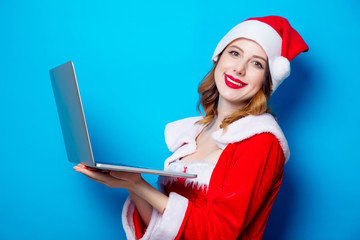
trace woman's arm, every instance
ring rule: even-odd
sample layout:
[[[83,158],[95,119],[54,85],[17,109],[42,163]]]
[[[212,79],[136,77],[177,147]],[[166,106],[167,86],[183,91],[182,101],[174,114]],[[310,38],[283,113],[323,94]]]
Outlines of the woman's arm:
[[[140,197],[135,193],[132,191],[130,191],[128,190],[130,197],[133,201],[143,222],[147,227],[150,221],[153,209],[153,207],[146,201]]]
[[[157,190],[143,179],[139,173],[121,172],[117,171],[101,172],[96,169],[88,167],[82,164],[80,164],[74,167],[75,170],[82,173],[91,179],[104,184],[112,188],[123,188],[127,189],[137,208],[141,217],[146,225],[149,223],[151,216],[152,212],[152,208],[155,208],[158,212],[162,213],[166,206],[168,201],[168,197],[162,193]]]

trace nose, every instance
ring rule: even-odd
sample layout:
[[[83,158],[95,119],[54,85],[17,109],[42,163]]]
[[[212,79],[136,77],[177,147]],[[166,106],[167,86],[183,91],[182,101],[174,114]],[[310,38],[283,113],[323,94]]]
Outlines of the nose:
[[[246,72],[246,62],[244,61],[241,61],[237,62],[234,66],[234,70],[233,68],[234,73],[235,73],[241,76],[244,76]]]

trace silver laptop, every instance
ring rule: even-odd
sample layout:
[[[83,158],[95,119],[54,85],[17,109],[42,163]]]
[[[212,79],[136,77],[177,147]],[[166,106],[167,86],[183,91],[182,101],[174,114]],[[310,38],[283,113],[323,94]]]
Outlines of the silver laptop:
[[[79,91],[75,73],[73,62],[70,61],[50,70],[50,75],[54,94],[65,144],[68,160],[75,163],[82,163],[90,167],[108,170],[154,174],[158,175],[189,178],[196,178],[196,174],[148,169],[135,166],[131,166],[131,164],[125,166],[104,164],[95,162],[90,141]]]

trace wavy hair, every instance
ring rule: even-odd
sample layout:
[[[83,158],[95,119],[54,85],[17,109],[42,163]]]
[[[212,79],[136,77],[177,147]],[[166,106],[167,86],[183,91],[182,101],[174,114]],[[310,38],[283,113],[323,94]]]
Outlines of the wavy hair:
[[[259,115],[266,112],[270,113],[270,107],[267,106],[267,104],[271,94],[272,81],[268,62],[266,65],[264,79],[262,87],[259,90],[247,103],[244,107],[239,109],[228,116],[224,119],[220,126],[222,128],[226,129],[228,125],[241,118],[250,115]],[[200,84],[198,88],[199,97],[200,97],[197,109],[204,118],[196,122],[199,124],[206,124],[210,122],[214,119],[217,114],[217,110],[219,97],[219,93],[215,83],[214,73],[217,65],[218,60],[213,66],[209,73],[204,77]],[[204,114],[200,111],[200,106],[204,110]]]

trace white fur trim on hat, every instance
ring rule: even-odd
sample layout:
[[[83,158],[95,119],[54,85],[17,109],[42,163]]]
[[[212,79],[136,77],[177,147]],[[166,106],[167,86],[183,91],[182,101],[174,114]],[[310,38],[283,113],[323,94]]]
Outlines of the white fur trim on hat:
[[[272,27],[265,23],[255,20],[249,20],[240,23],[228,32],[218,44],[214,52],[212,59],[215,63],[218,59],[217,58],[220,53],[225,49],[228,44],[235,40],[239,38],[244,38],[252,40],[258,43],[264,50],[268,56],[269,60],[277,56],[281,56],[282,39],[278,33]]]
[[[252,40],[258,43],[263,49],[267,55],[269,64],[270,71],[273,83],[272,91],[274,91],[278,86],[285,78],[289,76],[290,70],[290,66],[289,61],[285,58],[281,56],[282,42],[282,38],[277,32],[277,31],[267,24],[260,21],[254,20],[246,20],[248,21],[241,22],[228,32],[218,44],[215,50],[212,58],[213,62],[216,62],[220,53],[233,41],[240,38],[244,38]],[[287,60],[287,65],[284,60]]]
[[[272,87],[273,92],[275,91],[278,86],[282,83],[282,81],[290,75],[290,63],[288,59],[284,57],[280,56],[279,57],[275,57],[270,64],[271,74],[273,84]]]

